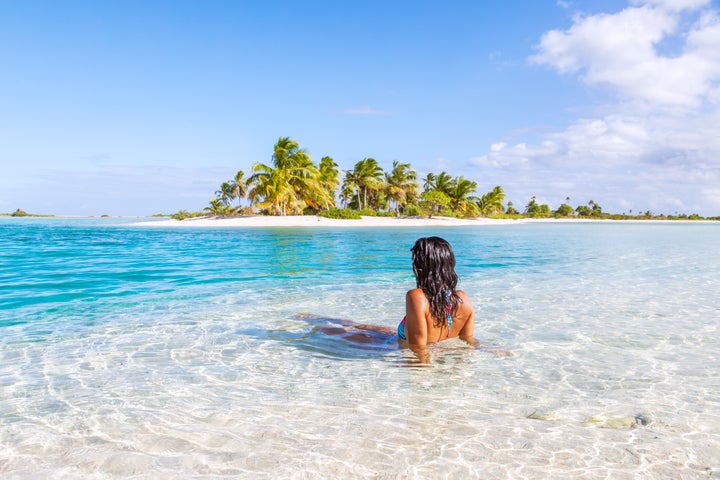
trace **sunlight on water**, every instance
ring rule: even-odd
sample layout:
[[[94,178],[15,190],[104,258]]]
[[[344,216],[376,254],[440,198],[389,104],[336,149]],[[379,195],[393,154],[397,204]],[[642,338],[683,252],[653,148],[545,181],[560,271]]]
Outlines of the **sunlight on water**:
[[[129,227],[116,220],[1,220],[0,231],[0,478],[169,478],[233,476],[263,478],[720,478],[720,269],[718,224],[546,224],[428,229],[235,229],[194,231]],[[359,349],[316,331],[329,322],[303,313],[394,327],[404,312],[404,291],[414,286],[408,251],[417,236],[440,234],[455,246],[461,283],[478,309],[480,341],[512,350],[516,357],[506,358],[472,350],[456,339],[432,347],[433,367],[419,369],[408,351]]]

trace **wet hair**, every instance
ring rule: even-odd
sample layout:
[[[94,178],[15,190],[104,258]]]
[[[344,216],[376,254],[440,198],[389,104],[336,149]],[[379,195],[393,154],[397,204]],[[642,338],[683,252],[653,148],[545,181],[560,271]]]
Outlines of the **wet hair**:
[[[447,326],[446,309],[446,292],[450,290],[451,315],[455,314],[459,305],[462,301],[456,291],[458,277],[455,271],[456,261],[450,244],[442,238],[433,236],[418,239],[412,248],[412,263],[418,289],[422,289],[430,305],[430,310],[435,327]]]

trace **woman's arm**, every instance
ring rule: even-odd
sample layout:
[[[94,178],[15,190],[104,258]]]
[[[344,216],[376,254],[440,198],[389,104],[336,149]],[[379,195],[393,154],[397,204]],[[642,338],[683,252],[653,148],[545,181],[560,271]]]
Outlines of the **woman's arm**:
[[[428,332],[426,317],[426,313],[429,309],[429,305],[425,296],[421,289],[415,289],[408,291],[406,297],[405,332],[410,349],[416,354],[421,363],[430,363],[430,356],[426,349]]]
[[[467,294],[463,291],[457,291],[462,301],[461,307],[467,315],[467,319],[459,333],[459,338],[474,347],[477,343],[474,338],[474,308]]]
[[[426,317],[426,313],[429,309],[429,305],[424,293],[421,289],[412,289],[406,295],[406,317],[405,329],[407,339],[410,345],[421,346],[425,346],[427,342],[428,331]]]

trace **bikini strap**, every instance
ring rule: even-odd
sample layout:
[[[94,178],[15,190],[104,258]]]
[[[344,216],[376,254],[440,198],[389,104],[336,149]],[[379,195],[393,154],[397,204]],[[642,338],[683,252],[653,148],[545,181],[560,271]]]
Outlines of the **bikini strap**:
[[[450,331],[452,324],[453,319],[452,318],[452,291],[448,288],[445,293],[445,310],[447,322],[447,337],[449,337]]]

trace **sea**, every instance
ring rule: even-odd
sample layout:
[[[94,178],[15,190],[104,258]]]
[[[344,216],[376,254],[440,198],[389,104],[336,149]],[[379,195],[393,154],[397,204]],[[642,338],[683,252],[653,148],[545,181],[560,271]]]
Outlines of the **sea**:
[[[213,479],[220,478],[289,479],[666,479],[720,479],[720,222],[613,222],[511,223],[492,226],[363,228],[179,228],[136,224],[149,218],[0,218],[0,479]],[[362,346],[323,332],[341,320],[394,328],[403,316],[405,291],[415,287],[409,250],[417,238],[434,235],[447,239],[455,249],[459,287],[467,292],[476,309],[476,338],[481,344],[513,353],[503,357],[454,339],[430,347],[431,364],[419,364],[412,351],[399,349],[393,337],[381,345]]]

